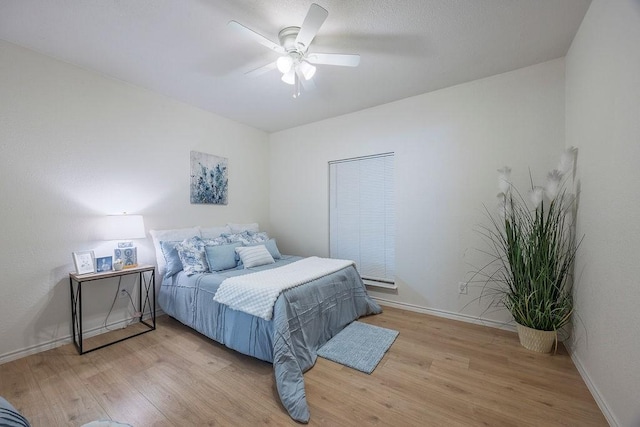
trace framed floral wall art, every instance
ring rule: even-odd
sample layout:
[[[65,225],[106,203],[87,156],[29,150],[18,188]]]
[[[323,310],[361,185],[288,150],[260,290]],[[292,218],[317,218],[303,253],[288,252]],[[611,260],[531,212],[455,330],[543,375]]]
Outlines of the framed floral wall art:
[[[190,190],[190,200],[192,204],[209,204],[228,205],[228,159],[226,158],[199,152],[191,151],[190,156],[191,173]]]

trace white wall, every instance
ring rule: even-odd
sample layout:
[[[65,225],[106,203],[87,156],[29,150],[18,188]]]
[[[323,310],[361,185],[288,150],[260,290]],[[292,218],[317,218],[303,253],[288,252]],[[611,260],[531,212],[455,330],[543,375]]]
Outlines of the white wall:
[[[268,227],[268,142],[264,133],[153,93],[75,67],[5,42],[0,42],[0,191],[2,227],[0,250],[0,362],[43,347],[48,343],[70,336],[70,312],[68,272],[73,270],[71,251],[95,249],[102,255],[112,255],[112,246],[96,239],[103,215],[124,212],[143,214],[147,229],[200,225],[209,226],[233,222],[257,221]],[[229,158],[229,206],[189,205],[189,150],[201,151]],[[103,322],[115,291],[115,284],[86,288],[85,328],[97,327]],[[154,262],[150,241],[138,241],[141,261]],[[115,309],[125,312],[121,299]]]
[[[395,152],[396,178],[396,266],[399,289],[394,293],[371,291],[372,295],[405,305],[471,316],[481,315],[501,321],[509,318],[503,313],[483,313],[485,306],[472,301],[480,289],[471,288],[468,296],[459,296],[457,283],[469,279],[470,263],[476,264],[484,260],[475,249],[483,247],[474,228],[485,220],[483,204],[493,209],[497,192],[497,169],[506,163],[514,169],[514,181],[527,189],[529,166],[535,178],[542,177],[555,166],[564,145],[564,61],[560,59],[485,79],[430,93],[270,135],[271,177],[271,226],[284,253],[328,256],[328,161],[391,151]]]
[[[574,40],[566,59],[566,126],[567,144],[579,147],[578,174],[581,184],[581,190],[577,229],[585,238],[577,259],[576,305],[579,318],[574,330],[573,356],[577,366],[588,375],[592,389],[612,425],[637,426],[640,422],[640,267],[640,0],[594,0]]]

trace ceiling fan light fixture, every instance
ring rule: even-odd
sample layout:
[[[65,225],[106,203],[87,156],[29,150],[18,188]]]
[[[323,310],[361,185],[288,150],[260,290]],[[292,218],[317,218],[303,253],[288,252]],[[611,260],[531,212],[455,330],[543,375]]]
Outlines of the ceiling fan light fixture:
[[[290,55],[286,55],[279,57],[276,62],[276,65],[279,71],[284,74],[288,73],[291,69],[293,64],[293,59]]]
[[[284,73],[282,76],[281,80],[287,84],[292,85],[296,84],[295,83],[295,71],[293,67],[291,67],[288,72]]]
[[[228,26],[237,31],[245,37],[253,40],[279,54],[276,60],[266,65],[245,73],[250,76],[255,77],[277,68],[282,73],[281,79],[284,83],[294,86],[294,98],[300,97],[301,85],[305,91],[315,89],[313,78],[317,70],[315,65],[333,65],[349,67],[356,67],[360,61],[360,56],[356,54],[318,53],[309,53],[308,49],[328,15],[327,10],[315,3],[312,2],[301,26],[291,26],[283,28],[278,34],[279,45],[236,21],[230,21]]]
[[[301,61],[299,65],[299,69],[303,76],[304,76],[305,80],[309,80],[314,76],[316,71],[316,67],[310,64],[309,62],[305,61]]]

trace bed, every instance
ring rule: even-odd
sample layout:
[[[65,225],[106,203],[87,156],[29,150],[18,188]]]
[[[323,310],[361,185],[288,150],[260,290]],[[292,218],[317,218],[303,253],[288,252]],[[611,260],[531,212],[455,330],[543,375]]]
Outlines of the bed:
[[[318,348],[354,320],[362,316],[381,312],[380,307],[369,297],[358,273],[352,264],[306,283],[284,290],[276,299],[270,320],[231,308],[227,305],[214,301],[214,297],[224,280],[261,271],[295,267],[294,262],[302,261],[301,257],[281,255],[270,264],[245,269],[243,265],[221,271],[187,274],[184,270],[165,275],[163,270],[171,270],[171,265],[163,265],[162,252],[158,256],[159,271],[163,278],[158,295],[158,303],[165,313],[206,336],[234,350],[273,364],[277,389],[283,405],[294,420],[305,423],[309,421],[310,416],[305,395],[303,373],[312,367],[316,361]],[[163,234],[153,231],[154,243],[158,251]],[[204,229],[194,228],[180,233],[187,235],[196,231],[203,235]],[[165,239],[178,237],[175,232],[170,235],[165,233]]]

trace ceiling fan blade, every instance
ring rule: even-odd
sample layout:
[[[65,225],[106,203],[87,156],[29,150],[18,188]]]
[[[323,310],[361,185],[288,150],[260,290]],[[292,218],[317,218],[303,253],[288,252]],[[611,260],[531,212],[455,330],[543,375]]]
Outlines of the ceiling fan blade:
[[[277,65],[276,62],[273,62],[268,64],[250,71],[246,72],[245,75],[249,77],[257,77],[266,73],[272,70],[276,69]]]
[[[306,51],[312,41],[320,28],[328,16],[328,11],[317,4],[313,3],[310,8],[305,18],[295,41],[296,45],[299,45],[301,51]]]
[[[315,64],[332,65],[354,67],[358,66],[360,61],[360,55],[356,54],[342,54],[320,53],[311,53],[306,57],[309,62]]]
[[[263,36],[250,29],[235,21],[231,21],[226,25],[246,37],[252,39],[262,45],[270,49],[279,53],[285,53],[284,48],[278,44],[275,43]]]

